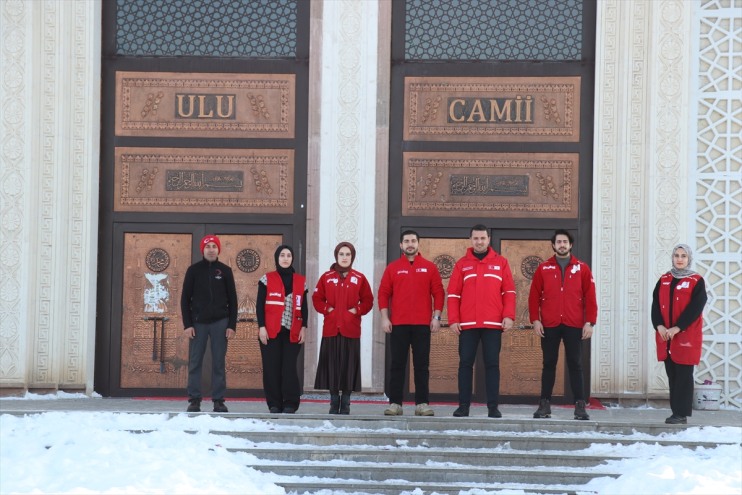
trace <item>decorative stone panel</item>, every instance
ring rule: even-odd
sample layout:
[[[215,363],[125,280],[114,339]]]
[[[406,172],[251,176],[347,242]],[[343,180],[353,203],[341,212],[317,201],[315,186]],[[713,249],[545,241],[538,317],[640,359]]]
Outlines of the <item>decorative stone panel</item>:
[[[722,386],[721,404],[742,408],[742,289],[742,99],[742,71],[742,0],[704,0],[698,7],[693,29],[697,46],[691,79],[695,85],[694,103],[690,107],[696,111],[693,119],[694,157],[689,192],[696,210],[691,225],[695,243],[694,268],[705,277],[709,298],[704,315],[704,351],[696,373],[696,382],[708,380]]]

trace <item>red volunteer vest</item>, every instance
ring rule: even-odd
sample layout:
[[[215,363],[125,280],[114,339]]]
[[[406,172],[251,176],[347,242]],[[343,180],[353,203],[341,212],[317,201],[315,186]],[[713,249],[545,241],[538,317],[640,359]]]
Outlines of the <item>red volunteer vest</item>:
[[[673,282],[673,275],[669,272],[660,277],[659,303],[664,325],[668,328],[672,328],[682,312],[690,302],[694,288],[701,275],[693,275],[682,279],[678,282]],[[702,350],[702,341],[703,337],[702,330],[703,319],[701,316],[670,340],[669,353],[675,363],[687,365],[697,365],[700,361]],[[668,344],[660,338],[659,333],[655,332],[657,355],[658,361],[665,361],[668,357]],[[670,288],[672,283],[676,284],[673,294],[672,309],[672,315],[670,315]]]
[[[286,293],[280,275],[276,271],[266,274],[267,280],[265,310],[265,325],[270,339],[276,338],[279,333],[281,328],[282,316],[284,312]],[[294,343],[298,343],[300,330],[304,324],[302,320],[301,309],[303,300],[305,283],[305,277],[295,273],[293,275],[293,290],[292,304],[293,308],[292,319],[290,330],[290,342]]]

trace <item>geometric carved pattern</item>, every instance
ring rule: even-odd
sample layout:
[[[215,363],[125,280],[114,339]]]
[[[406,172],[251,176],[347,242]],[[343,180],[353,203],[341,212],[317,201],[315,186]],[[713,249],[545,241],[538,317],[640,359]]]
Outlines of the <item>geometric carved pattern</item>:
[[[690,108],[697,108],[696,129],[691,135],[696,137],[696,167],[692,190],[697,208],[694,223],[696,249],[694,255],[695,267],[704,277],[709,298],[704,315],[704,349],[700,364],[696,370],[696,382],[708,379],[722,386],[721,404],[742,408],[742,256],[742,135],[742,101],[739,96],[742,89],[742,13],[742,2],[735,0],[724,2],[706,0],[702,4],[699,12],[698,73],[691,79],[697,82],[697,103]]]
[[[168,0],[117,0],[116,54],[121,55],[148,56],[202,56],[275,58],[296,56],[297,0],[283,0],[254,2],[238,0],[194,0],[179,2]]]
[[[471,0],[464,2],[434,2],[427,0],[407,0],[405,18],[405,60],[580,60],[582,40],[582,0],[563,0],[555,2],[546,2],[542,0],[495,2]]]
[[[0,235],[6,247],[0,253],[0,379],[14,384],[25,380],[24,353],[28,354],[24,341],[23,319],[21,314],[23,293],[21,282],[26,275],[23,269],[25,255],[20,249],[24,236],[24,206],[30,193],[28,185],[33,176],[26,164],[30,159],[27,141],[32,138],[25,118],[31,101],[29,85],[24,84],[33,68],[27,66],[27,55],[30,42],[26,32],[32,28],[28,20],[31,14],[29,4],[20,3],[0,2],[0,23],[3,33],[0,43],[0,57],[3,69],[0,73],[0,103],[3,109],[3,117],[0,121],[0,163]]]
[[[363,92],[358,90],[362,85],[361,43],[365,40],[362,35],[363,17],[359,13],[363,11],[363,2],[338,2],[337,13],[340,24],[336,49],[339,53],[331,55],[337,62],[337,69],[331,72],[338,75],[331,92],[336,95],[334,104],[338,114],[335,120],[339,123],[334,138],[336,151],[334,172],[337,195],[335,199],[337,241],[348,241],[356,244],[359,238],[358,227],[360,223],[360,185],[361,171],[360,167],[364,141],[360,136],[361,122],[359,118]]]
[[[655,217],[654,242],[654,258],[649,261],[654,272],[646,287],[647,305],[658,277],[670,268],[670,254],[673,246],[680,242],[690,242],[685,237],[678,212],[693,208],[682,190],[683,182],[679,180],[691,164],[680,152],[686,144],[681,131],[683,122],[687,120],[683,96],[687,91],[686,86],[680,82],[687,78],[687,60],[683,55],[687,42],[687,10],[677,1],[656,4],[659,8],[653,13],[659,21],[660,29],[657,34],[658,49],[652,51],[653,56],[651,65],[657,68],[658,84],[652,85],[653,99],[657,101],[657,110],[653,116],[659,122],[653,128],[656,159],[653,164],[655,181],[649,180],[649,190],[653,197],[653,213]],[[647,387],[649,392],[664,395],[668,393],[668,385],[663,363],[658,362],[653,351],[655,347],[654,336],[647,322],[643,341],[647,350],[645,360],[651,370]],[[651,318],[647,315],[645,322]]]

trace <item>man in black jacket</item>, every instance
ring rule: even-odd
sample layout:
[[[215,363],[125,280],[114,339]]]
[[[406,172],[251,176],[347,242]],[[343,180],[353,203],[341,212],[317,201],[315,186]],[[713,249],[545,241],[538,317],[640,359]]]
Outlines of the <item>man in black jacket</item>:
[[[181,299],[181,309],[185,335],[190,339],[189,352],[189,370],[187,390],[189,401],[187,412],[199,412],[202,398],[200,387],[202,366],[208,339],[211,343],[212,365],[212,398],[214,412],[229,412],[224,402],[226,387],[226,371],[225,361],[227,349],[227,340],[234,337],[237,319],[237,297],[233,273],[230,267],[218,261],[221,245],[217,235],[207,235],[199,242],[203,259],[189,267],[185,275]]]

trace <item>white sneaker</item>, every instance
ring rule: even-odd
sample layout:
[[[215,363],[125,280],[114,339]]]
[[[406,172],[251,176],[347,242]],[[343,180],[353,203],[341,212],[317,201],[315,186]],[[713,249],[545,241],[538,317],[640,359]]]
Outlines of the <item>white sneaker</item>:
[[[416,406],[415,413],[416,416],[434,416],[434,412],[432,408],[426,403],[421,403]]]
[[[384,411],[384,415],[391,416],[403,415],[403,410],[401,404],[391,403],[388,408]]]

